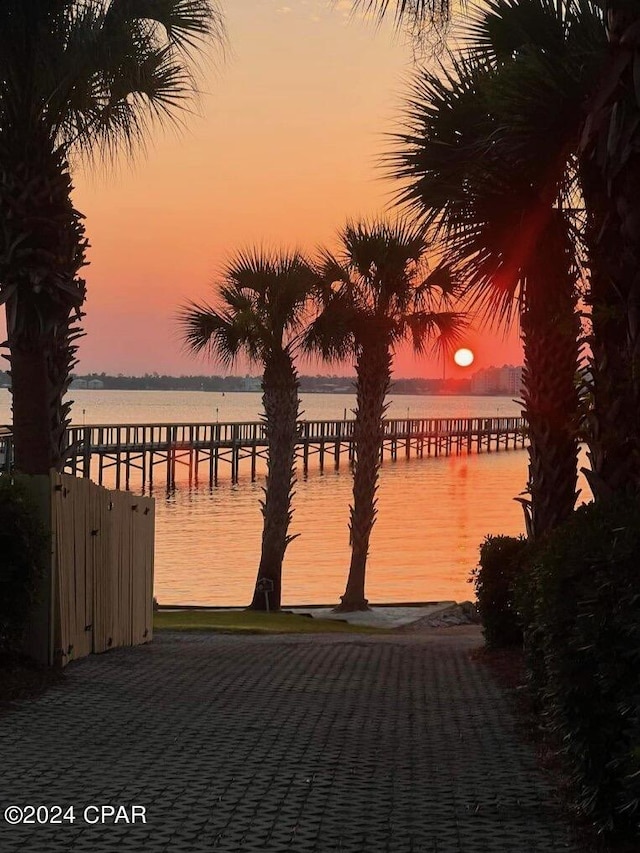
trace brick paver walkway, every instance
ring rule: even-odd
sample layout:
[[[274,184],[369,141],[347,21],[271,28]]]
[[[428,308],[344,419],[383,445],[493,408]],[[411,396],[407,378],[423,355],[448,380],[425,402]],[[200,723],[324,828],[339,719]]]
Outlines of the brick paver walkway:
[[[70,666],[65,683],[0,719],[0,805],[75,805],[75,824],[10,827],[0,813],[0,852],[109,853],[291,852],[302,853],[523,853],[577,850],[530,749],[518,736],[504,695],[461,643],[419,635],[373,637],[356,635],[247,637],[209,634],[163,634],[150,646],[112,652]],[[87,824],[83,808],[102,804],[145,805],[147,824]]]

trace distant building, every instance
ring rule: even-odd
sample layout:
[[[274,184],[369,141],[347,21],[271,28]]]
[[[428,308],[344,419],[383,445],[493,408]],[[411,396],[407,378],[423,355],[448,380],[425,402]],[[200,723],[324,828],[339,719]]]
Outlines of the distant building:
[[[71,381],[70,385],[70,389],[80,389],[85,390],[88,386],[87,380],[83,379],[76,378]]]
[[[471,393],[488,395],[495,394],[505,394],[517,396],[521,393],[522,383],[522,366],[504,365],[500,367],[489,367],[476,372],[471,379]]]
[[[243,390],[253,392],[261,390],[261,379],[258,377],[252,377],[248,375],[243,378]]]
[[[479,370],[474,373],[471,379],[471,393],[476,394],[489,394],[491,391],[493,377],[488,368],[483,370]]]
[[[97,379],[93,379],[88,381],[87,385],[88,389],[93,390],[99,390],[104,389],[104,381]]]

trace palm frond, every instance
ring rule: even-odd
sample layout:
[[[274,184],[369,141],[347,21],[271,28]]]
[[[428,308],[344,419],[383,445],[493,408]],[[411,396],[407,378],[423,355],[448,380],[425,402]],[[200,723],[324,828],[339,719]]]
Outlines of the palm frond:
[[[432,301],[436,294],[441,301],[448,303],[461,295],[461,281],[449,264],[441,261],[434,269],[429,271],[425,279],[416,286],[415,293],[416,302],[423,306],[425,302]]]
[[[397,341],[404,340],[409,335],[414,351],[419,355],[423,355],[428,352],[439,356],[448,355],[458,347],[469,324],[468,315],[462,312],[442,312],[416,312],[407,316],[404,324],[397,331]]]
[[[169,43],[181,50],[188,52],[199,46],[200,41],[212,36],[222,44],[226,38],[222,15],[217,4],[211,0],[111,0],[105,20],[106,26],[120,27],[124,23],[131,23],[142,20],[161,26]]]
[[[576,233],[579,221],[578,185],[573,150],[584,117],[586,100],[597,79],[606,41],[601,13],[587,0],[490,0],[477,6],[466,28],[468,49],[460,56],[448,56],[447,63],[418,74],[408,98],[405,130],[395,137],[395,150],[386,158],[390,174],[404,183],[396,201],[420,220],[440,243],[442,255],[464,282],[466,293],[473,293],[473,307],[493,322],[510,323],[522,302],[528,267],[542,250],[543,236],[558,208],[562,208],[565,232]],[[582,241],[573,241],[573,254],[565,258],[566,275],[578,282]]]
[[[174,123],[196,95],[196,50],[205,40],[224,45],[224,24],[216,0],[65,0],[56,4],[35,4],[17,0],[9,0],[0,5],[0,127],[16,126],[19,111],[27,133],[29,123],[41,123],[49,127],[64,151],[72,149],[89,158],[99,155],[111,156],[122,143],[127,150],[144,143],[150,124],[168,119]]]
[[[228,286],[251,295],[256,313],[262,316],[275,339],[295,336],[304,324],[309,303],[319,280],[319,275],[306,258],[297,250],[277,252],[254,248],[241,250],[228,264],[224,273],[224,280]]]
[[[475,2],[460,28],[464,44],[477,55],[481,55],[492,61],[509,61],[517,54],[530,49],[532,45],[544,45],[545,49],[560,55],[564,52],[567,21],[574,0],[527,0],[523,3],[513,0],[486,0],[486,2]]]
[[[324,360],[330,363],[343,362],[355,349],[355,326],[358,318],[354,315],[353,306],[350,300],[342,294],[335,294],[326,300],[324,306],[308,326],[302,338],[302,348],[305,353],[318,355]]]
[[[319,280],[317,273],[298,251],[268,251],[258,248],[247,248],[236,253],[226,264],[215,290],[221,309],[215,309],[209,305],[190,303],[179,315],[178,320],[186,348],[193,353],[203,353],[228,365],[242,352],[254,363],[263,363],[285,352],[291,354],[300,344],[302,331],[308,319],[313,291]]]
[[[317,292],[318,316],[308,330],[304,344],[307,351],[314,350],[327,360],[343,360],[350,354],[356,361],[362,352],[373,344],[386,346],[389,351],[408,336],[420,351],[431,335],[439,332],[440,311],[457,288],[457,281],[453,271],[441,264],[429,271],[427,258],[431,245],[421,224],[401,218],[396,220],[373,219],[348,222],[341,232],[341,251],[337,256],[327,251],[321,253],[317,266],[321,273],[322,283]],[[450,312],[442,314],[442,323],[446,323]]]
[[[449,17],[451,6],[450,0],[392,0],[353,0],[353,10],[361,10],[376,15],[381,22],[392,12],[396,26],[407,26],[415,31],[421,31],[428,26],[440,23]]]
[[[178,316],[178,321],[186,350],[197,355],[201,354],[213,359],[228,367],[232,365],[243,348],[253,350],[253,346],[245,346],[252,340],[251,325],[246,314],[233,315],[215,311],[209,304],[189,302],[181,310]]]

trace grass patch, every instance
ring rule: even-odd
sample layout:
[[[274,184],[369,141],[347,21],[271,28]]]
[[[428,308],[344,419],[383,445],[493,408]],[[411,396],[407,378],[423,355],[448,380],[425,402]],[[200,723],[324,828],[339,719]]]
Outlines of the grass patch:
[[[235,632],[259,634],[274,633],[280,634],[291,633],[300,634],[323,633],[388,633],[388,630],[372,627],[351,625],[343,621],[311,618],[303,615],[287,613],[269,613],[241,610],[237,611],[161,611],[154,613],[154,630]]]

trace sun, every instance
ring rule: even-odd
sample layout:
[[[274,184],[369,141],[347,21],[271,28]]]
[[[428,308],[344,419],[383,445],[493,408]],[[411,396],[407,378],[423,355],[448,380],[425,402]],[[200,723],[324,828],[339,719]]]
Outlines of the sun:
[[[466,367],[470,366],[473,362],[475,357],[473,352],[467,348],[461,348],[455,352],[454,356],[454,360],[457,365],[462,367]]]

